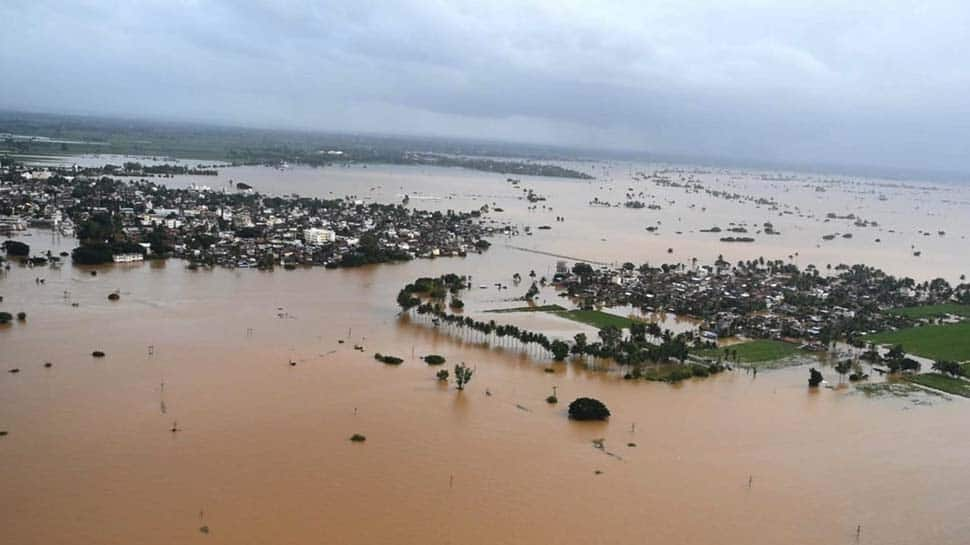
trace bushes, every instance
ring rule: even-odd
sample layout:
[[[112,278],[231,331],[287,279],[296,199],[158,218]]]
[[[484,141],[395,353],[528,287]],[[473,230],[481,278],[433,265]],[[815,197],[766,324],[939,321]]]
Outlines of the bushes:
[[[7,312],[0,312],[0,324],[6,324],[13,320],[13,315]]]
[[[606,420],[611,414],[607,407],[600,401],[593,398],[581,397],[573,401],[569,406],[568,412],[571,419],[583,421],[592,420]]]
[[[424,361],[429,365],[441,365],[446,363],[446,359],[442,356],[436,354],[432,354],[424,357]]]
[[[113,251],[109,245],[102,243],[95,244],[83,245],[76,248],[72,251],[71,255],[73,263],[83,265],[95,265],[113,262]]]
[[[678,382],[695,376],[694,371],[690,366],[678,366],[671,370],[671,371],[665,380],[668,382]]]
[[[383,355],[379,353],[375,353],[374,359],[383,363],[393,365],[397,365],[402,364],[404,360],[398,357],[387,355]]]
[[[363,435],[358,433],[354,433],[349,439],[353,442],[362,442],[366,441],[366,437]]]
[[[3,246],[7,254],[14,257],[28,257],[30,250],[30,246],[22,242],[12,240],[8,240],[3,243]]]
[[[446,369],[440,369],[436,374],[436,376],[437,380],[442,381],[447,381],[449,377],[449,371]]]

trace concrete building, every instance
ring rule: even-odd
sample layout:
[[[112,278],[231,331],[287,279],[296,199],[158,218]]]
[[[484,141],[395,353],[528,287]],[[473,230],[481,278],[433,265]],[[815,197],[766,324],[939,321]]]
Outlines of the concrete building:
[[[319,245],[335,241],[336,237],[336,233],[332,230],[316,228],[310,228],[303,230],[304,242],[309,245]]]

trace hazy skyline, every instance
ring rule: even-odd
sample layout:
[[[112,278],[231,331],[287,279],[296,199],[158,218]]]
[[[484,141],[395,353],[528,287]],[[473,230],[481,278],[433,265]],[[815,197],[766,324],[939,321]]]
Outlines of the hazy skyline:
[[[516,3],[398,2],[385,6],[370,2],[317,2],[93,1],[76,3],[9,0],[0,5],[0,75],[0,108],[214,122],[258,127],[465,137],[696,156],[732,157],[781,162],[847,164],[970,172],[970,71],[961,58],[970,45],[965,30],[970,22],[970,7],[958,2],[889,2],[879,7],[830,2],[632,2],[590,3],[551,1]]]

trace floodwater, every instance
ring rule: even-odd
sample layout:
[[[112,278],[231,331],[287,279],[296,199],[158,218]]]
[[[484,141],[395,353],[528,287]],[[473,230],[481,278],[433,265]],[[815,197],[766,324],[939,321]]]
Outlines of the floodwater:
[[[417,318],[398,316],[395,293],[414,277],[452,272],[473,275],[466,312],[509,322],[513,315],[480,313],[485,309],[513,306],[528,282],[500,291],[492,283],[509,284],[513,273],[549,275],[558,258],[516,250],[498,242],[484,255],[345,270],[304,269],[188,271],[180,261],[89,268],[29,269],[15,266],[0,278],[1,309],[28,312],[27,321],[0,329],[0,365],[21,370],[0,377],[0,493],[0,523],[6,544],[502,543],[795,543],[962,544],[970,541],[970,479],[966,400],[925,395],[869,397],[851,387],[809,392],[805,367],[765,371],[753,376],[737,371],[677,385],[624,381],[616,375],[444,332]],[[523,179],[521,184],[547,196],[554,211],[530,211],[504,177],[450,170],[360,167],[353,169],[234,169],[222,174],[279,192],[354,193],[387,201],[412,193],[412,206],[458,207],[496,201],[510,221],[554,227],[509,241],[513,245],[607,261],[667,261],[666,247],[676,247],[671,260],[762,253],[800,251],[799,262],[884,261],[895,274],[950,275],[967,268],[967,255],[937,255],[968,231],[954,204],[930,205],[926,216],[889,209],[888,202],[916,206],[902,188],[884,188],[889,200],[847,205],[829,193],[818,214],[864,207],[865,215],[910,237],[919,228],[933,229],[918,267],[907,260],[909,239],[873,248],[862,235],[815,248],[814,233],[846,229],[815,220],[777,218],[778,243],[728,248],[693,228],[732,221],[760,222],[772,213],[749,204],[705,198],[706,213],[673,205],[660,211],[590,208],[584,202],[622,192],[629,182],[587,182]],[[436,370],[418,359],[433,352],[476,368],[464,393],[434,380]],[[576,423],[565,418],[567,403],[579,395],[601,398],[614,414],[608,423]],[[570,335],[584,328],[544,314],[514,317],[522,325]],[[37,249],[69,249],[73,242],[37,232],[24,240]],[[666,226],[657,237],[641,229],[649,217],[690,226],[678,237]],[[387,366],[373,360],[373,352],[402,356],[403,366]],[[815,190],[787,198],[806,210]],[[666,187],[670,200],[702,199]],[[552,289],[544,289],[538,302],[561,303]],[[544,403],[555,386],[560,404]],[[453,199],[413,199],[415,192]],[[368,437],[362,444],[347,440],[355,432]],[[813,236],[796,234],[799,220]],[[933,217],[947,230],[940,238]]]

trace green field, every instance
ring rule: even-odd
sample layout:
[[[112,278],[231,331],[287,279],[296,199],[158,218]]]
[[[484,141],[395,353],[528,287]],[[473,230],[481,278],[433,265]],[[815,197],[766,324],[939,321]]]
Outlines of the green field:
[[[906,379],[914,383],[952,394],[970,398],[970,382],[963,379],[950,377],[937,373],[926,373],[911,376]]]
[[[879,333],[868,337],[867,341],[879,344],[901,344],[906,352],[936,360],[946,360],[965,361],[970,360],[970,321],[956,324],[926,326]]]
[[[592,310],[569,310],[552,312],[552,314],[571,320],[593,326],[601,329],[612,326],[622,329],[628,328],[633,324],[637,322],[629,318],[615,315],[600,311]]]
[[[566,308],[554,304],[552,305],[542,305],[519,307],[504,309],[498,309],[486,310],[487,313],[505,313],[528,312],[555,312],[566,311]]]
[[[720,357],[726,360],[724,350],[728,349],[731,353],[730,361],[734,361],[732,352],[737,351],[738,361],[744,363],[753,363],[780,360],[796,354],[800,352],[797,345],[781,341],[773,340],[758,339],[716,349],[707,349],[695,352],[698,356],[714,358]]]
[[[926,318],[933,318],[942,317],[948,314],[970,317],[970,305],[952,304],[939,304],[937,305],[928,305],[893,309],[889,311],[890,313],[915,319]]]
[[[639,322],[630,318],[620,316],[597,310],[568,310],[558,305],[549,305],[517,307],[506,309],[495,309],[484,311],[488,313],[544,312],[601,329],[612,326],[622,329],[628,329],[631,325]]]

